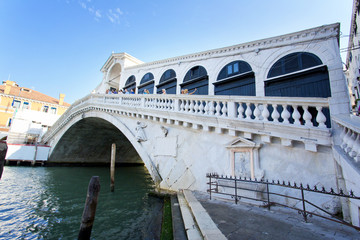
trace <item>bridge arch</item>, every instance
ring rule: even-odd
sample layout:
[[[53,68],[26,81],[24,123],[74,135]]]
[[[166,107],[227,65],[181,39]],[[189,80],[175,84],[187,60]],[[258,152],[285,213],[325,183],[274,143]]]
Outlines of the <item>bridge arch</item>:
[[[71,119],[56,135],[56,137],[51,144],[52,148],[49,162],[57,162],[57,158],[61,158],[61,162],[66,162],[65,158],[70,156],[62,156],[65,148],[65,154],[71,154],[71,151],[77,151],[78,156],[77,163],[87,163],[84,158],[84,152],[91,147],[96,147],[97,141],[93,142],[89,147],[81,150],[77,148],[76,144],[67,149],[64,145],[68,139],[72,137],[72,131],[76,136],[74,141],[86,141],[86,144],[81,144],[82,147],[89,143],[88,134],[80,135],[79,137],[79,132],[85,132],[92,128],[98,131],[104,131],[103,135],[107,137],[98,139],[108,139],[108,141],[104,143],[99,147],[107,147],[108,154],[110,152],[112,140],[117,144],[117,163],[139,163],[136,159],[135,153],[141,159],[156,184],[161,183],[161,178],[148,153],[137,140],[136,138],[127,125],[117,118],[108,113],[104,112],[89,111],[78,115]],[[130,161],[123,161],[122,157],[127,157],[134,158]],[[110,161],[110,156],[109,154],[107,160],[103,159],[100,163],[105,163]],[[88,152],[86,156],[94,158],[98,155],[90,156]],[[123,151],[118,151],[119,146],[123,147]],[[76,131],[76,128],[81,128],[81,131]],[[94,132],[90,133],[94,138]],[[99,163],[93,160],[92,158],[93,163]],[[87,126],[87,130],[83,128]],[[113,135],[110,131],[114,131]],[[86,139],[78,139],[82,137]]]

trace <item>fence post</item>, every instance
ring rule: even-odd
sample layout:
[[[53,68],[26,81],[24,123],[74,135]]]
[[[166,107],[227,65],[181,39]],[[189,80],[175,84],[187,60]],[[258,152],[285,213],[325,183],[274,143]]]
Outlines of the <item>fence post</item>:
[[[235,178],[235,203],[237,204],[238,203],[237,192],[237,184],[236,175]]]
[[[268,210],[270,210],[270,199],[269,201],[270,197],[269,190],[269,185],[270,184],[266,183],[267,187],[267,196]]]
[[[306,223],[307,221],[307,215],[305,205],[304,193],[302,185],[300,186],[302,198],[303,210],[303,216]]]
[[[211,201],[211,174],[209,174],[209,187],[210,199]]]

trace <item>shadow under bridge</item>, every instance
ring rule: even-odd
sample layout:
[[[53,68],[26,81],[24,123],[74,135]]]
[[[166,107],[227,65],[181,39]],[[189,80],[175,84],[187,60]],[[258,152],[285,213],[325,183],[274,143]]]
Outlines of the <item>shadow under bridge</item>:
[[[133,146],[123,133],[115,126],[109,122],[103,119],[94,117],[85,118],[77,122],[66,131],[56,145],[49,159],[49,163],[74,163],[101,164],[110,163],[111,155],[111,147],[112,143],[116,143],[116,163],[144,164],[142,160]]]

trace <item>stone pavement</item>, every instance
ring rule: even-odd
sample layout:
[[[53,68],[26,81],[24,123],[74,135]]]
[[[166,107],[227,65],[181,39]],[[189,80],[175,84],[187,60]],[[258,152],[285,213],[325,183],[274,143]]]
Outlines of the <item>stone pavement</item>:
[[[197,192],[191,192],[194,197],[190,197],[192,202],[187,204],[194,206],[192,209],[196,222],[204,221],[203,217],[199,221],[193,211],[201,212],[201,216],[205,216],[201,209],[205,209],[215,225],[227,239],[266,240],[270,239],[289,240],[297,240],[303,239],[310,240],[333,239],[339,240],[360,239],[360,232],[348,226],[340,224],[324,219],[316,217],[310,218],[309,223],[305,223],[301,215],[293,210],[280,207],[272,207],[270,211],[265,208],[243,204],[236,204],[232,202],[214,199],[210,200],[208,194]],[[210,225],[208,221],[205,225],[206,229]],[[202,233],[201,224],[198,224]],[[214,232],[215,228],[210,230]],[[205,237],[205,239],[215,239],[209,238]]]

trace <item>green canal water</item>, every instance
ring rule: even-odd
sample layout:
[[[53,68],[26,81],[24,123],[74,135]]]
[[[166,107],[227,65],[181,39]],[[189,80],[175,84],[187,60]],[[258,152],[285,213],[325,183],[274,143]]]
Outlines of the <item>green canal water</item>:
[[[91,176],[100,176],[101,187],[94,225],[92,231],[91,239],[155,239],[162,206],[161,200],[151,197],[146,194],[153,189],[153,181],[144,166],[128,167],[117,167],[115,178],[115,192],[110,192],[110,185],[109,168],[103,167],[25,167],[9,166],[4,168],[4,172],[0,184],[0,239],[77,239],[88,186]]]

